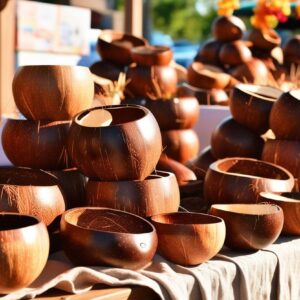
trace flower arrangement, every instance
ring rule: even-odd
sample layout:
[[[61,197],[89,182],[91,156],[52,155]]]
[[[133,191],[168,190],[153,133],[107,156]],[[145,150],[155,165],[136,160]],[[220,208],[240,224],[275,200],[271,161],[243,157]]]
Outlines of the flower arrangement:
[[[217,4],[218,10],[217,12],[219,16],[223,16],[232,15],[234,10],[238,9],[240,6],[239,0],[218,0]]]

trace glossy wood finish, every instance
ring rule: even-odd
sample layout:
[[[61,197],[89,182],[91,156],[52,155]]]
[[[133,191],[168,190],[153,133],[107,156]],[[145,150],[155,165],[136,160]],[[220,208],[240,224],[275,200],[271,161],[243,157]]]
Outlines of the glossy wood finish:
[[[66,143],[68,132],[71,122],[69,121],[58,121],[54,122],[13,119],[7,119],[2,132],[2,143],[4,152],[10,161],[16,166],[28,167],[38,169],[51,170],[68,168],[72,166],[67,153]]]
[[[205,64],[218,65],[220,64],[219,57],[219,52],[223,44],[222,42],[215,40],[207,40],[209,41],[205,41],[199,50],[195,58],[195,61],[197,61],[201,62]]]
[[[221,122],[213,131],[211,137],[211,151],[213,156],[217,158],[233,157],[236,156],[245,157],[260,158],[264,144],[264,140],[256,133],[255,133],[246,127],[241,125],[234,120],[230,116]]]
[[[101,60],[103,61],[98,61],[91,65],[89,68],[91,72],[92,73],[96,75],[101,77],[106,78],[112,81],[117,81],[120,73],[122,72],[125,73],[125,69],[123,66],[117,65],[108,61]]]
[[[47,261],[49,250],[49,238],[45,224],[33,217],[28,215],[23,215],[8,213],[0,213],[0,270],[0,294],[6,294],[28,286],[30,284],[40,275]]]
[[[282,209],[279,206],[270,204],[225,204],[221,205],[213,205],[210,210],[210,213],[223,219],[226,226],[226,234],[225,245],[230,248],[236,250],[259,250],[264,248],[276,241],[280,234],[283,226],[283,220],[284,218]]]
[[[222,65],[230,65],[230,66],[242,64],[248,61],[252,58],[252,55],[250,50],[244,41],[239,40],[231,42],[227,43],[225,43],[221,48],[219,54],[219,59]]]
[[[157,238],[156,231],[152,224],[140,217],[129,213],[113,209],[85,207],[86,208],[76,208],[66,211],[63,215],[61,221],[61,232],[64,250],[71,261],[78,265],[88,265],[92,266],[99,265],[110,265],[116,267],[134,269],[142,268],[151,261],[155,253],[157,246]]]
[[[211,164],[206,174],[204,185],[204,195],[207,201],[212,204],[251,203],[257,203],[259,199],[259,193],[263,191],[272,192],[289,192],[292,190],[294,183],[294,179],[291,173],[279,166],[269,163],[254,159],[246,158],[236,158],[227,158],[219,160]]]
[[[280,37],[276,31],[271,29],[267,30],[262,30],[253,28],[249,33],[248,36],[248,40],[252,42],[254,47],[261,49],[265,51],[269,51],[273,49],[274,47],[279,46],[281,42],[281,38]]]
[[[180,212],[176,213],[164,214],[151,217],[151,220],[157,230],[158,238],[158,245],[159,253],[164,257],[174,263],[187,266],[196,265],[207,261],[219,252],[223,245],[225,237],[225,225],[223,220],[219,218],[205,214]]]
[[[94,83],[90,72],[88,68],[79,66],[53,65],[38,65],[36,66],[23,66],[19,68],[15,74],[12,86],[15,102],[17,107],[20,111],[27,119],[40,120],[70,120],[74,115],[83,110],[89,108],[92,103],[94,92]]]
[[[291,64],[299,64],[300,62],[300,51],[299,53],[300,47],[300,36],[298,35],[294,35],[293,37],[287,40],[283,47],[284,59],[284,63],[288,65]]]
[[[97,107],[82,112],[75,117],[70,129],[67,144],[68,151],[71,158],[80,171],[88,177],[105,181],[127,180],[136,179],[141,180],[150,175],[155,168],[160,156],[162,150],[161,135],[159,127],[154,117],[150,111],[142,106],[128,105],[118,105],[114,106]],[[82,126],[80,123],[83,118],[89,117],[89,113],[96,110],[105,110],[111,113],[113,117],[113,122],[108,126],[90,127]]]
[[[232,90],[230,97],[229,105],[231,113],[233,117],[239,124],[243,125],[259,134],[265,133],[269,128],[269,118],[270,112],[274,103],[282,94],[282,90],[275,88],[264,86],[248,84],[237,84]]]

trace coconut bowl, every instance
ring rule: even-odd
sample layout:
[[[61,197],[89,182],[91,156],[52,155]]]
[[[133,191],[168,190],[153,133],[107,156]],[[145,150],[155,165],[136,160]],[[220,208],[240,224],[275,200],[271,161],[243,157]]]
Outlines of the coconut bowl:
[[[7,294],[28,286],[39,276],[47,262],[49,251],[49,237],[45,224],[33,216],[10,213],[0,213],[0,270],[0,294]]]
[[[235,120],[230,117],[223,119],[213,131],[211,137],[211,152],[214,157],[217,158],[233,157],[236,156],[245,157],[260,158],[264,144],[264,140],[256,133],[244,126],[239,124]]]
[[[98,61],[91,65],[89,68],[91,72],[92,73],[100,77],[106,78],[112,81],[117,81],[121,72],[124,73],[125,73],[125,69],[123,66],[117,65],[109,61],[107,61],[101,60],[103,61]]]
[[[232,90],[230,97],[229,105],[231,113],[234,119],[240,124],[259,134],[265,133],[269,128],[269,116],[273,105],[277,99],[281,96],[282,92],[281,90],[276,88],[265,86],[249,84],[243,84],[241,83],[236,85]]]
[[[97,43],[97,50],[103,60],[106,60],[118,65],[126,66],[132,63],[131,49],[134,47],[148,45],[148,43],[145,39],[137,37],[133,35],[123,33],[111,30],[101,30]]]
[[[91,108],[80,113],[74,118],[68,135],[67,146],[69,156],[77,167],[83,174],[92,179],[98,179],[104,181],[133,180],[142,180],[151,174],[155,168],[160,156],[162,149],[161,135],[159,127],[153,115],[148,109],[141,106],[133,105],[116,105],[114,106],[108,106]],[[108,120],[102,120],[102,116],[111,115],[110,123]]]
[[[94,94],[94,83],[90,72],[87,67],[75,66],[53,65],[36,65],[31,66],[22,66],[15,73],[12,85],[14,99],[17,107],[20,111],[27,119],[36,120],[50,120],[54,121],[65,120],[69,120],[79,112],[90,107],[92,103]]]
[[[226,234],[225,245],[230,248],[236,250],[259,250],[265,248],[277,240],[282,230],[284,217],[282,209],[279,206],[271,204],[220,204],[211,206],[210,213],[213,215],[223,219],[226,226]]]
[[[207,261],[217,254],[219,252],[223,245],[225,237],[225,226],[224,222],[221,218],[199,213],[194,213],[179,212],[175,213],[163,214],[151,217],[151,220],[157,231],[158,239],[158,249],[160,254],[168,260],[174,263],[186,266],[196,265]]]
[[[231,42],[227,43],[225,43],[221,48],[219,54],[219,59],[222,65],[227,65],[232,66],[242,64],[252,59],[252,55],[250,50],[244,41],[239,40]]]
[[[259,193],[263,191],[270,192],[290,192],[294,185],[294,179],[291,173],[285,169],[277,165],[250,158],[236,158],[227,158],[219,160],[211,164],[206,174],[204,184],[204,195],[206,200],[211,204],[221,204],[242,203],[251,204],[259,202]]]
[[[287,65],[294,64],[299,64],[300,62],[300,55],[299,51],[300,47],[300,35],[295,35],[286,42],[283,48],[284,59],[284,63]]]
[[[152,174],[143,180],[121,181],[109,181],[111,182],[89,180],[86,187],[87,203],[89,206],[113,208],[136,214],[142,217],[148,217],[156,214],[174,212],[178,211],[180,199],[178,183],[174,174],[169,172],[157,171]]]
[[[265,30],[256,29],[254,28],[249,32],[248,36],[248,40],[252,43],[255,48],[261,49],[267,52],[280,45],[281,41],[281,39],[277,32],[271,29]]]
[[[7,119],[2,132],[2,143],[4,152],[10,161],[16,166],[28,167],[36,169],[52,170],[68,168],[72,166],[66,150],[66,142],[71,121],[57,121],[53,122],[45,121],[39,121],[15,119]]]
[[[197,61],[201,62],[205,64],[215,65],[219,65],[220,64],[219,57],[219,53],[221,48],[223,44],[222,42],[214,40],[210,40],[205,42],[204,42],[203,46],[200,49],[197,54],[195,58],[195,61]]]
[[[77,265],[87,265],[91,266],[108,265],[115,267],[133,269],[141,268],[148,264],[152,259],[156,251],[157,245],[157,236],[156,231],[152,224],[146,220],[136,215],[114,209],[104,208],[82,207],[84,208],[76,208],[66,211],[63,215],[61,221],[61,234],[65,253],[72,262]]]

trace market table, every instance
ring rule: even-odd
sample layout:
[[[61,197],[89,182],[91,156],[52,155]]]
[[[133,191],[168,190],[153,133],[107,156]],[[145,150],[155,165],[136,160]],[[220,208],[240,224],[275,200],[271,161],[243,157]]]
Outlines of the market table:
[[[31,287],[0,298],[4,300],[19,299],[24,296],[33,297],[43,293],[51,288],[55,287],[68,293],[88,292],[95,284],[101,283],[112,288],[119,288],[133,286],[140,286],[149,288],[162,299],[184,300],[189,299],[216,299],[220,300],[237,299],[249,300],[254,299],[258,300],[263,299],[300,299],[300,238],[292,237],[281,237],[276,243],[263,250],[255,252],[238,252],[223,248],[221,252],[210,261],[194,267],[185,267],[170,263],[157,254],[152,263],[144,269],[136,271],[106,267],[74,267],[65,257],[61,251],[51,255],[44,271]],[[131,299],[124,297],[125,290],[119,289],[120,297],[102,299]],[[84,297],[80,299],[90,299]]]

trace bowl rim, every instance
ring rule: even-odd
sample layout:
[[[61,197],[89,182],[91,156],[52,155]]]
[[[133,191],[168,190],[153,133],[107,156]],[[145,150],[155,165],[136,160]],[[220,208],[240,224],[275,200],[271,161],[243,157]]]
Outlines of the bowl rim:
[[[144,43],[146,46],[147,44],[147,40],[144,38],[139,37],[135,35],[130,34],[115,30],[111,29],[102,29],[99,34],[98,37],[98,41],[104,42],[105,43],[110,44],[116,39],[112,38],[106,38],[108,37],[112,37],[115,35],[119,36],[118,37],[118,39],[121,38],[125,38],[125,40],[127,40],[139,42]],[[115,47],[117,47],[123,49],[127,49],[115,44],[112,45]]]
[[[296,203],[300,204],[300,192],[284,192],[280,193],[270,192],[260,192],[259,195],[266,201],[270,200],[273,201],[280,203]],[[299,199],[288,197],[288,194],[297,194],[299,195]]]

